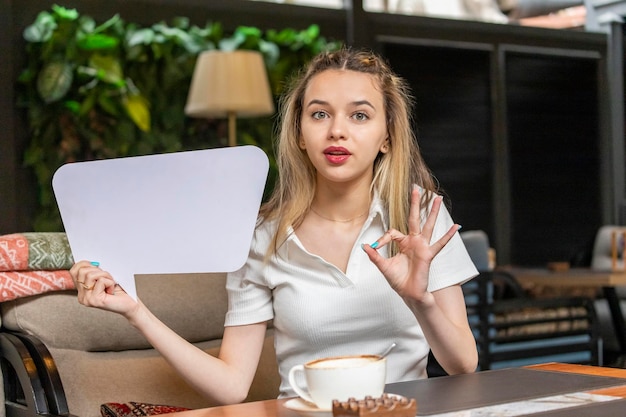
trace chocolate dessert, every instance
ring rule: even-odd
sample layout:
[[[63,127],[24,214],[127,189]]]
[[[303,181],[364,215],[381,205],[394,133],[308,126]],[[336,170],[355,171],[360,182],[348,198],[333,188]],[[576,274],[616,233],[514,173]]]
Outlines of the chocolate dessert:
[[[374,398],[370,396],[360,399],[351,398],[346,401],[333,400],[332,407],[333,417],[377,416],[392,417],[415,417],[417,412],[417,407],[416,400],[399,397],[387,394],[384,394],[380,397]]]

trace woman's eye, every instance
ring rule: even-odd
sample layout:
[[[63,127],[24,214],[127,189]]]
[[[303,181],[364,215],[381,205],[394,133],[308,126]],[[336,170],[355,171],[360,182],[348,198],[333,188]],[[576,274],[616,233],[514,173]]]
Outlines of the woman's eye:
[[[323,111],[315,111],[314,113],[313,111],[312,117],[317,120],[323,119],[327,117],[327,113]]]
[[[368,117],[366,113],[362,112],[357,112],[352,116],[355,120],[360,121],[364,121],[368,119]]]

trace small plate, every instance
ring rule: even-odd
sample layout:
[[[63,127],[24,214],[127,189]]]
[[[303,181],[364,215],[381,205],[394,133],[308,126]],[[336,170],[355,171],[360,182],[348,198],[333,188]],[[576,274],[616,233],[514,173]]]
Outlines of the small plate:
[[[284,403],[284,407],[296,412],[298,414],[303,417],[332,417],[332,409],[321,409],[315,406],[311,405],[306,401],[298,397],[289,400]]]
[[[285,408],[289,409],[296,412],[299,415],[303,417],[332,417],[332,409],[321,409],[313,405],[299,397],[290,399],[283,404]],[[386,393],[387,395],[395,397],[399,399],[404,398],[401,396],[396,394]]]

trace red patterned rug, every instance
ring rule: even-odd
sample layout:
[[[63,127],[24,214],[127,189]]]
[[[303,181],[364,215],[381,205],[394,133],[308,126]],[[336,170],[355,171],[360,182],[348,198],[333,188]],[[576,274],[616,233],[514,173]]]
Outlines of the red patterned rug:
[[[157,415],[190,410],[187,408],[174,406],[134,402],[128,402],[126,403],[106,403],[101,405],[100,410],[102,417],[139,417]]]

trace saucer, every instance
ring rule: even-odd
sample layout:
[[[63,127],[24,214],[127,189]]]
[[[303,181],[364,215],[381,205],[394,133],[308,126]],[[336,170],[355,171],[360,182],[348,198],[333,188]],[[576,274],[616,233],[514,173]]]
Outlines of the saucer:
[[[284,407],[296,412],[299,415],[303,417],[332,417],[332,409],[322,409],[317,407],[302,399],[302,398],[297,397],[284,402]]]
[[[283,404],[284,407],[291,410],[295,412],[302,417],[332,417],[332,409],[322,409],[315,406],[299,397],[290,399]],[[403,398],[403,396],[395,394],[390,393],[386,393],[387,395],[395,397],[399,399]]]

